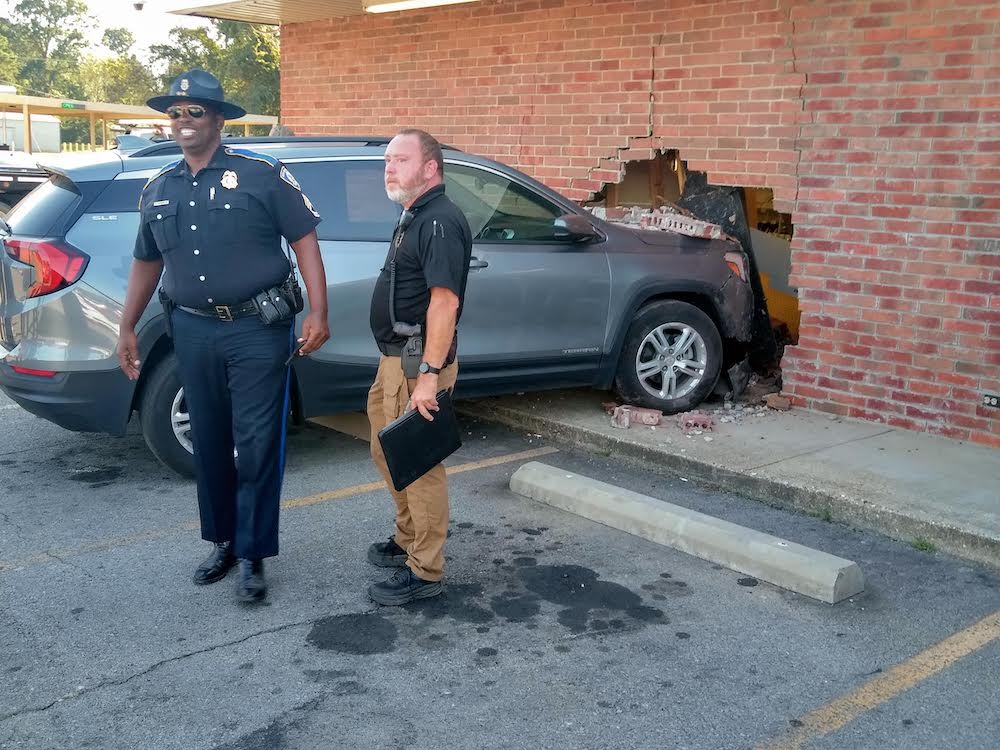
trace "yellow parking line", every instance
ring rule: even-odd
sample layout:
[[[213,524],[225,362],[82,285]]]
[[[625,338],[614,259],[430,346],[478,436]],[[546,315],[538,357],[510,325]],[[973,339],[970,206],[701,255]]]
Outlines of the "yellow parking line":
[[[146,541],[158,539],[185,531],[196,530],[198,526],[197,522],[187,521],[175,527],[152,530],[131,535],[103,540],[68,549],[39,552],[28,557],[9,562],[0,561],[0,574],[14,570],[52,563],[63,558],[89,553],[106,551]],[[385,482],[380,481],[355,485],[327,492],[286,500],[280,505],[283,510],[308,506],[380,490],[385,487]],[[446,467],[446,472],[450,475],[531,459],[557,452],[557,448],[544,447]]]
[[[802,725],[782,738],[757,746],[757,750],[798,750],[811,741],[837,731],[863,714],[881,705],[1000,638],[1000,609],[869,681],[855,690],[807,714],[800,719]]]
[[[371,483],[362,484],[285,501],[282,505],[283,509],[302,507],[343,498],[349,496],[376,491],[385,487],[385,483],[380,481]],[[559,449],[548,447],[544,447],[467,463],[446,467],[447,474],[451,475],[523,460],[528,460],[555,452]]]

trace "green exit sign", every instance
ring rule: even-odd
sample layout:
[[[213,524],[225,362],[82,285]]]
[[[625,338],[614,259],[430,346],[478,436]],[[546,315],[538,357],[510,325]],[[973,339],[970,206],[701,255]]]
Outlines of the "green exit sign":
[[[86,108],[86,106],[84,103],[72,102],[61,102],[61,109],[73,109],[82,110]]]

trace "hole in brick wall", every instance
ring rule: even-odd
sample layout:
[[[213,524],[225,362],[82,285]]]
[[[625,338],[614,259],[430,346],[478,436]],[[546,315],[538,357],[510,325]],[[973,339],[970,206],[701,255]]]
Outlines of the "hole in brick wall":
[[[773,193],[770,188],[742,187],[740,193],[757,267],[778,347],[797,343],[800,317],[797,290],[789,285],[790,267],[790,245],[794,230],[790,214],[775,211]],[[584,202],[585,206],[656,208],[665,204],[676,204],[682,197],[688,176],[687,165],[677,150],[658,151],[652,160],[626,162],[620,182],[607,184],[589,200]],[[704,181],[705,175],[694,172]]]
[[[624,174],[620,183],[607,183],[591,200],[584,202],[586,206],[625,207],[636,206],[652,208],[668,203],[675,203],[680,199],[683,188],[684,165],[680,162],[676,149],[657,153],[654,159],[628,162],[624,165]]]
[[[773,192],[770,188],[747,187],[743,189],[744,208],[751,233],[754,253],[772,324],[779,346],[798,343],[800,313],[798,303],[798,289],[789,285],[791,246],[794,229],[790,215],[776,211],[773,204]]]
[[[769,188],[752,187],[744,189],[748,223],[759,231],[781,237],[787,241],[791,241],[794,229],[790,214],[778,212],[774,208],[773,190]]]

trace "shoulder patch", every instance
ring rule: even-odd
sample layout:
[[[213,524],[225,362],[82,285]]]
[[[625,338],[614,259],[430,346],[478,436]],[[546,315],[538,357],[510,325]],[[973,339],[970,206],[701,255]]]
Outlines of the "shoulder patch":
[[[139,206],[140,210],[142,208],[143,198],[145,192],[152,183],[174,169],[181,162],[181,158],[167,164],[158,172],[147,180],[146,184],[144,186],[140,195]]]
[[[225,151],[227,155],[234,156],[265,163],[272,167],[276,167],[280,164],[276,158],[249,150],[230,147],[226,147]]]
[[[286,167],[283,164],[280,169],[279,175],[281,179],[296,189],[301,191],[301,187],[294,177]]]

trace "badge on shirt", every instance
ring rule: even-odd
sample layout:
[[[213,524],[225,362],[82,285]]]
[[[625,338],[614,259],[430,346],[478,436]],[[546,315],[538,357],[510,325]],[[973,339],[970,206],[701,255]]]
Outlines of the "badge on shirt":
[[[158,200],[153,202],[152,205],[153,207],[157,207],[171,204],[169,199],[164,199],[162,200]]]
[[[316,210],[307,196],[302,192],[302,197],[304,202],[306,206],[310,211],[316,218],[321,218],[320,214]]]
[[[230,169],[224,172],[220,182],[222,186],[228,189],[235,189],[238,185],[238,178],[236,173]]]
[[[295,188],[301,191],[301,187],[292,174],[288,171],[286,167],[282,166],[279,173],[280,178]]]

